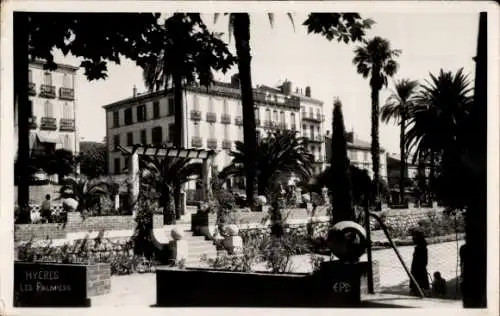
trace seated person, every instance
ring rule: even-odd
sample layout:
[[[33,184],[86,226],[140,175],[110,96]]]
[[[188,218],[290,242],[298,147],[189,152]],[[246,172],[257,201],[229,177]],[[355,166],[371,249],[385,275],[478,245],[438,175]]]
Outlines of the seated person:
[[[433,297],[440,297],[442,298],[446,296],[446,292],[447,288],[446,280],[442,277],[439,271],[435,271],[437,272],[434,272],[434,279],[432,285],[432,293]]]

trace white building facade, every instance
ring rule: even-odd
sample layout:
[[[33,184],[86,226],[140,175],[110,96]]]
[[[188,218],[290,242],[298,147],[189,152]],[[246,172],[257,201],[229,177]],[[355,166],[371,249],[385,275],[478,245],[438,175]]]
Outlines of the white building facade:
[[[76,117],[77,103],[75,96],[75,84],[77,73],[77,67],[59,64],[56,70],[52,71],[43,70],[44,61],[36,61],[29,64],[29,97],[31,104],[31,110],[30,129],[30,149],[31,153],[39,153],[62,149],[68,150],[76,156],[79,152],[79,142],[78,129]],[[17,110],[15,113],[15,140],[17,144],[18,130]]]
[[[243,120],[239,80],[234,75],[230,83],[216,82],[209,87],[192,86],[186,87],[183,97],[184,107],[184,128],[183,142],[185,148],[201,148],[214,150],[218,153],[214,159],[214,165],[220,170],[231,163],[230,151],[235,149],[235,141],[243,141]],[[175,130],[174,113],[174,102],[172,93],[163,91],[141,94],[137,94],[134,89],[133,97],[103,106],[106,112],[106,135],[108,154],[108,165],[110,173],[118,174],[123,172],[127,165],[125,156],[115,149],[117,145],[126,146],[137,144],[158,144],[162,143],[171,144]],[[260,86],[254,89],[255,114],[258,133],[263,136],[269,131],[277,128],[295,130],[304,135],[310,135],[301,131],[302,123],[300,112],[301,103],[313,103],[322,115],[322,102],[300,94],[291,92],[291,83],[287,81],[279,88]],[[318,157],[324,157],[324,139],[321,143],[318,138],[317,145],[313,148],[317,151],[312,153]],[[324,167],[317,162],[315,171],[320,172]],[[323,135],[321,128],[318,135]]]

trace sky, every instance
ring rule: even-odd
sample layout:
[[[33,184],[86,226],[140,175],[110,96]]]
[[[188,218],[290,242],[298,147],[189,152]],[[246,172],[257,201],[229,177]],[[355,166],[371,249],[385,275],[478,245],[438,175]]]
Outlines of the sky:
[[[267,15],[263,12],[251,14],[252,81],[254,86],[259,84],[276,85],[286,79],[292,81],[294,87],[302,88],[311,87],[313,97],[323,101],[326,118],[325,130],[330,129],[333,98],[339,97],[343,105],[344,118],[347,131],[353,130],[359,139],[370,141],[370,89],[368,80],[361,77],[352,63],[353,51],[357,44],[347,44],[329,41],[320,35],[308,34],[306,27],[302,25],[306,18],[306,13],[294,13],[295,31],[286,14],[276,14],[271,28]],[[437,74],[441,69],[454,72],[463,67],[472,82],[474,73],[474,64],[472,59],[475,54],[477,35],[478,14],[474,12],[468,13],[367,13],[359,12],[363,18],[371,18],[377,23],[368,31],[367,38],[380,36],[389,40],[393,49],[403,50],[397,60],[400,66],[394,79],[408,78],[424,83],[429,77],[429,73]],[[108,79],[88,82],[82,74],[77,80],[75,89],[78,110],[77,115],[81,139],[87,141],[101,141],[105,135],[105,114],[103,105],[131,96],[134,84],[140,93],[146,90],[142,81],[142,71],[131,61],[123,59],[120,65],[108,63]],[[399,127],[393,123],[387,125],[382,123],[380,131],[381,146],[391,153],[399,153]],[[222,40],[229,41],[228,30],[228,18],[222,15],[214,25],[212,14],[203,14],[204,21],[212,30],[225,33]],[[76,65],[80,64],[78,59],[70,56],[64,57],[56,51],[56,61]],[[380,93],[380,102],[382,106],[393,90],[393,81],[390,80],[389,86]],[[229,80],[230,75],[236,72],[236,66],[225,75],[216,73],[217,80]],[[230,49],[235,53],[233,37],[230,41]]]

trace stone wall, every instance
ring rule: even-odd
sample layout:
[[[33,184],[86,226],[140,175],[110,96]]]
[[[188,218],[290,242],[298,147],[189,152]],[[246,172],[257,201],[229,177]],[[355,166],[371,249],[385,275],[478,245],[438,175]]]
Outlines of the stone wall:
[[[106,263],[99,263],[101,264],[89,265],[87,267],[87,296],[96,296],[106,294],[111,291],[111,268],[110,264]]]
[[[435,216],[439,217],[443,215],[443,208],[417,208],[415,209],[404,209],[398,210],[392,209],[384,210],[378,214],[382,219],[386,226],[394,229],[401,230],[407,230],[418,226],[419,221],[429,219],[429,216]],[[378,229],[379,225],[377,221],[372,217],[370,220],[370,225],[372,229]]]
[[[32,238],[37,239],[44,239],[48,237],[50,239],[65,239],[68,233],[89,232],[93,232],[102,230],[107,231],[132,230],[137,226],[135,220],[131,215],[115,216],[86,217],[84,220],[78,212],[70,212],[68,215],[68,220],[66,225],[60,224],[16,224],[14,232],[14,241],[27,241]],[[153,218],[153,225],[155,229],[163,226],[163,215],[159,214],[155,214]]]

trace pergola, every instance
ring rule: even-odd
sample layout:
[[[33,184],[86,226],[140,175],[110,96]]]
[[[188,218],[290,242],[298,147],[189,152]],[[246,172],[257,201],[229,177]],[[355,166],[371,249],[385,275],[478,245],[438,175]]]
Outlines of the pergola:
[[[210,193],[211,165],[216,152],[212,150],[196,149],[195,148],[189,149],[149,145],[135,145],[131,146],[117,146],[116,148],[124,154],[130,156],[128,168],[129,178],[130,176],[129,189],[129,199],[131,203],[130,205],[136,205],[136,202],[139,195],[140,182],[139,171],[139,156],[148,156],[170,158],[184,158],[201,159],[203,164],[202,172],[203,192],[203,198],[204,200],[208,199]]]

